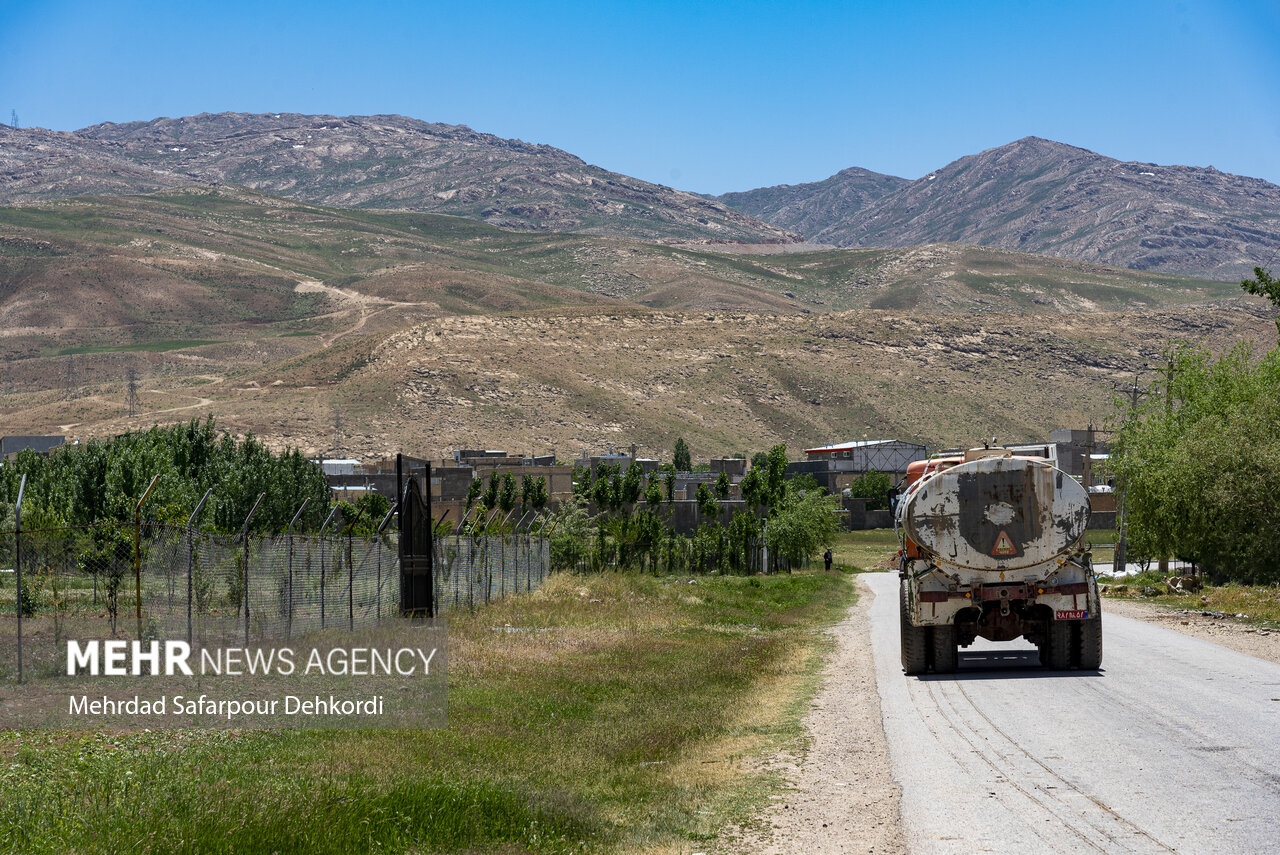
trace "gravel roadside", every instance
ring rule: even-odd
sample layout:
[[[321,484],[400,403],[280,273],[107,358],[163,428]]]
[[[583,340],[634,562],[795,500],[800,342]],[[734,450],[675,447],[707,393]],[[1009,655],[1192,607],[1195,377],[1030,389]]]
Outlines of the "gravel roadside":
[[[1185,634],[1219,644],[1235,651],[1280,664],[1280,631],[1263,629],[1227,618],[1217,618],[1205,616],[1196,611],[1185,612],[1170,609],[1140,600],[1103,597],[1102,603],[1104,612],[1153,623]]]
[[[858,578],[859,600],[840,623],[830,630],[838,645],[823,671],[823,685],[805,719],[809,745],[802,756],[784,755],[773,758],[771,765],[787,774],[791,787],[760,820],[765,829],[733,842],[731,851],[767,855],[802,852],[808,855],[834,855],[838,853],[873,853],[883,855],[905,853],[899,814],[900,789],[893,777],[883,728],[872,655],[868,613],[875,594]]]

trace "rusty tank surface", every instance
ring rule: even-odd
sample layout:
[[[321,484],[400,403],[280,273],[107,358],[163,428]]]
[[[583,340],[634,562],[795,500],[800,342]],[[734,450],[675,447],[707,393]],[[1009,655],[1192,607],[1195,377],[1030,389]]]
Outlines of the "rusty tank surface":
[[[1095,670],[1101,665],[1102,643],[1098,594],[1085,541],[1090,501],[1085,488],[1049,460],[1015,456],[1002,450],[978,449],[961,457],[940,458],[918,467],[897,506],[896,520],[902,545],[900,553],[902,661],[907,674],[954,671],[958,662],[958,651],[979,637],[1005,642],[1023,637],[1037,646],[1042,664],[1049,668]]]

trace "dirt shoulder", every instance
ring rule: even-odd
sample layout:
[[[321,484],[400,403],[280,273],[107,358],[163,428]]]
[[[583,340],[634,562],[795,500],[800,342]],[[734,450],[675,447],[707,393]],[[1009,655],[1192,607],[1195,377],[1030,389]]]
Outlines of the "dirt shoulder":
[[[859,601],[831,631],[837,646],[823,670],[823,685],[804,721],[809,743],[802,756],[787,754],[776,756],[770,764],[785,775],[791,785],[761,819],[762,830],[755,831],[736,843],[732,851],[771,855],[801,852],[811,855],[842,853],[905,853],[899,813],[900,789],[892,775],[887,744],[883,730],[870,638],[868,610],[875,596],[859,577]]]
[[[1197,611],[1174,610],[1140,600],[1103,597],[1103,612],[1157,624],[1185,634],[1216,643],[1241,653],[1280,664],[1280,632],[1269,630],[1230,619],[1206,616]]]

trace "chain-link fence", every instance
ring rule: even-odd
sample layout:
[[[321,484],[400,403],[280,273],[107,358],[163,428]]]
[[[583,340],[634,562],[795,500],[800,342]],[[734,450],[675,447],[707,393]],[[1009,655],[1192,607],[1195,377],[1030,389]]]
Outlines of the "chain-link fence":
[[[169,639],[190,641],[193,647],[242,646],[309,634],[321,630],[351,630],[373,626],[400,613],[400,566],[397,535],[329,537],[295,534],[237,536],[202,532],[180,526],[111,524],[97,526],[0,532],[0,640],[0,680],[17,678],[20,668],[31,673],[55,673],[65,666],[66,639]],[[435,539],[434,584],[437,614],[468,607],[538,587],[549,572],[549,549],[547,539],[519,535],[468,538],[451,536]],[[21,592],[16,582],[21,569]]]
[[[438,611],[449,611],[481,604],[519,592],[528,592],[540,586],[549,572],[550,562],[549,539],[524,535],[482,537],[452,536],[437,538],[434,543],[435,599]]]

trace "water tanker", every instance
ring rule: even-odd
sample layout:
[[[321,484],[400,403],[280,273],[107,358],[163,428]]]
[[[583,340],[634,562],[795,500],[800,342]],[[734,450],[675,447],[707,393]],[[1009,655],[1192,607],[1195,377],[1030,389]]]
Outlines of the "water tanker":
[[[1048,460],[1014,456],[1006,450],[975,449],[962,456],[937,458],[912,464],[895,516],[902,548],[900,552],[902,665],[907,674],[955,671],[959,650],[981,637],[998,642],[1024,637],[1037,646],[1042,664],[1052,669],[1098,669],[1102,658],[1102,635],[1098,591],[1084,537],[1090,516],[1087,490]]]

